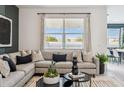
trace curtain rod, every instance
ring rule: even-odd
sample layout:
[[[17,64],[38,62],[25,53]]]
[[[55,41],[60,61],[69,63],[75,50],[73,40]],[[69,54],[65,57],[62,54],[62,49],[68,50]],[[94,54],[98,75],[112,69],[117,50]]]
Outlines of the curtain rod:
[[[90,13],[37,13],[38,15],[43,14],[92,14]]]

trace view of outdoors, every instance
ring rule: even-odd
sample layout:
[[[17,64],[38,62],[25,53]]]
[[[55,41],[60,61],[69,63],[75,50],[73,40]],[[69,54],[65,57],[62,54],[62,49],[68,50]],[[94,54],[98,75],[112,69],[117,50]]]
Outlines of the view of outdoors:
[[[107,37],[108,43],[108,47],[119,47],[119,41],[120,33],[120,29],[118,28],[109,28],[107,32]]]
[[[45,27],[44,31],[45,29],[44,40],[45,40],[44,43],[44,48],[47,49],[82,49],[84,46],[84,20],[80,18],[81,19],[71,19],[73,18],[69,19],[59,19],[61,18],[57,19],[47,19],[49,18],[45,19]]]

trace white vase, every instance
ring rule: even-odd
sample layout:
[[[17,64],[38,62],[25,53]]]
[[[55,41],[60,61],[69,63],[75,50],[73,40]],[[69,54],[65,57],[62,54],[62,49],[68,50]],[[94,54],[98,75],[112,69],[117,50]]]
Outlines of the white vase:
[[[55,84],[59,82],[60,76],[59,75],[56,77],[51,78],[49,77],[44,77],[43,75],[43,82],[46,84]]]

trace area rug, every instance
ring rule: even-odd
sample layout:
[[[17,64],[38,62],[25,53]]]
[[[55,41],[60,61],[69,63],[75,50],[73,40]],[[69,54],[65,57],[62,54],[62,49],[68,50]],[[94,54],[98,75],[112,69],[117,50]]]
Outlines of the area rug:
[[[97,76],[97,77],[90,79],[92,80],[91,83],[91,87],[121,87],[121,84],[118,82],[116,82],[118,81],[111,78],[104,76]],[[36,76],[35,76],[30,80],[28,80],[30,81],[26,83],[24,87],[36,87],[36,81],[37,81],[42,77]],[[89,87],[89,82],[82,82],[84,83],[80,83],[80,87]],[[73,84],[72,87],[76,87],[74,85],[76,84]]]

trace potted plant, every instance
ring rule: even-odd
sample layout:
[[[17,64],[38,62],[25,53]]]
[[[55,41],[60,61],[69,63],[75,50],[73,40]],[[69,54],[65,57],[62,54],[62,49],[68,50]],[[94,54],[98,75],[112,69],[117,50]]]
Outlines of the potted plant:
[[[55,67],[55,62],[52,61],[52,62],[49,68],[48,69],[48,70],[45,74],[44,72],[43,78],[43,82],[46,84],[55,84],[59,82],[60,76]]]
[[[105,65],[108,61],[108,56],[103,53],[101,54],[97,53],[96,57],[99,58],[100,66],[100,74],[104,74],[105,69],[104,71],[105,68]]]

